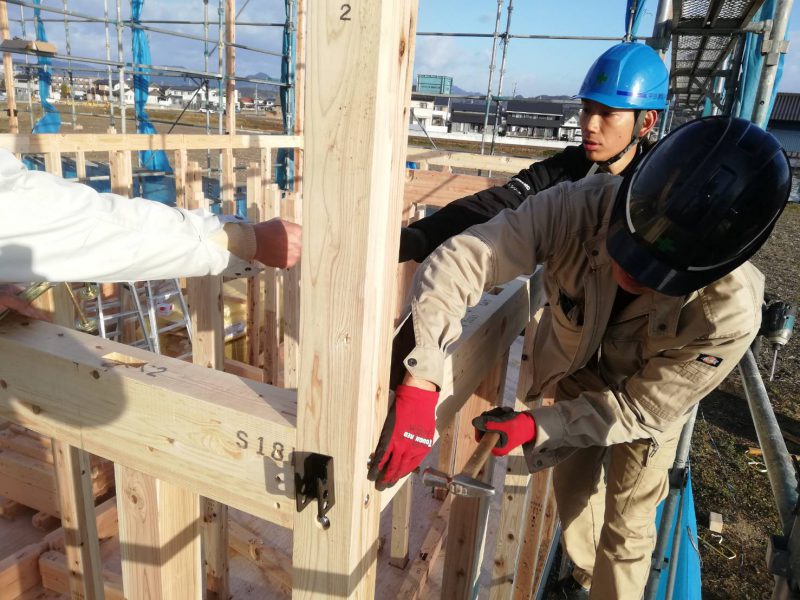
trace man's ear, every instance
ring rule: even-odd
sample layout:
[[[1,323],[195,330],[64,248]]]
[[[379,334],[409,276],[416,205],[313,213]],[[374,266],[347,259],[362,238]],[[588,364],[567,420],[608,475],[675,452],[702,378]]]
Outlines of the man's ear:
[[[644,120],[641,128],[639,132],[639,137],[642,138],[646,137],[654,128],[658,120],[659,113],[655,110],[648,110],[645,114]]]

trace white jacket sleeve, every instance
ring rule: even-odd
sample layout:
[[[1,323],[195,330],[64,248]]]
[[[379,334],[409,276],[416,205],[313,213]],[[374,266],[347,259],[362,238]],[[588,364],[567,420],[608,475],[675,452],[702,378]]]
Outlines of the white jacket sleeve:
[[[34,281],[95,281],[100,282],[160,279],[218,274],[237,275],[252,270],[248,262],[233,255],[221,244],[214,241],[223,228],[223,220],[209,213],[198,213],[170,207],[156,202],[122,197],[114,194],[100,193],[83,184],[68,181],[48,173],[28,170],[9,152],[0,149],[0,281],[11,282]]]

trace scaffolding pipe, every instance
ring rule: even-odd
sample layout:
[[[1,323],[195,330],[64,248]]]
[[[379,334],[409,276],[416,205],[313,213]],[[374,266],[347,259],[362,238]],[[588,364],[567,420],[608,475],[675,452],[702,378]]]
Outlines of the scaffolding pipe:
[[[126,134],[126,109],[124,100],[125,82],[125,73],[124,56],[123,37],[121,21],[121,0],[116,0],[116,7],[117,21],[116,25],[117,35],[118,57],[119,65],[118,69],[119,89],[119,104],[121,124],[121,133]],[[113,90],[109,90],[109,94],[113,94]]]
[[[500,72],[498,82],[498,87],[497,96],[502,97],[507,53],[508,49],[510,28],[513,10],[513,0],[509,0],[507,11],[507,19],[505,32],[502,37],[503,49],[501,56]],[[497,132],[499,121],[499,104],[496,104],[496,110],[490,150],[490,155],[494,155]],[[491,177],[491,170],[488,175]]]
[[[670,531],[677,512],[681,493],[686,484],[688,458],[691,446],[691,440],[697,414],[698,406],[695,405],[681,431],[674,462],[669,474],[669,491],[664,503],[651,565],[644,594],[644,600],[656,600],[659,585],[660,577],[666,562],[666,553],[670,545]]]
[[[743,60],[745,41],[745,36],[741,33],[736,40],[733,52],[733,58],[730,65],[730,73],[726,81],[727,86],[724,104],[724,112],[726,116],[732,116],[734,108],[736,96],[735,92],[738,84]]]
[[[183,20],[153,19],[141,20],[140,23],[145,24],[176,25],[203,25],[203,21]],[[284,23],[258,22],[241,22],[237,21],[237,27],[247,26],[262,27],[283,27]],[[101,22],[103,21],[97,18],[79,17],[69,18],[69,23],[78,23]],[[60,19],[52,18],[43,18],[42,22],[62,22]],[[10,22],[19,23],[20,19],[10,19]],[[10,3],[15,3],[14,0],[9,0]]]
[[[508,37],[512,39],[558,40],[595,41],[613,41],[618,42],[622,39],[618,36],[583,36],[561,35],[527,34],[516,34]],[[458,32],[417,32],[416,36],[451,37],[490,38],[495,37],[494,34],[484,33]],[[644,37],[640,37],[641,40],[649,40],[650,38]]]
[[[110,22],[108,17],[109,13],[108,8],[108,0],[104,0],[104,9],[105,23],[104,21],[105,37],[106,59],[108,62],[107,68],[108,84],[108,99],[110,110],[110,127],[115,127],[115,113],[114,104],[112,100],[111,91],[113,87],[112,77],[111,58],[109,24]]]
[[[73,92],[74,80],[72,68],[72,62],[70,57],[67,66],[68,70],[67,71],[69,82],[69,89],[68,87],[71,112],[71,123],[74,131],[77,125],[75,101]],[[64,17],[65,41],[65,45],[67,56],[71,57],[71,45],[70,30],[66,14]],[[63,0],[64,9],[67,10],[68,6],[68,0]],[[63,75],[62,77],[62,91],[63,89]]]
[[[493,37],[491,57],[489,68],[489,73],[483,127],[481,134],[481,139],[480,154],[484,155],[486,130],[488,124],[489,116],[492,98],[492,90],[493,76],[495,68],[497,42],[499,35],[500,23],[502,12],[502,8],[503,0],[497,0],[497,8],[495,28]]]
[[[662,59],[663,59],[669,46],[672,27],[673,11],[673,4],[672,0],[659,0],[653,30],[653,35],[650,42],[651,47],[657,50]]]
[[[797,480],[794,467],[757,366],[752,350],[748,350],[737,366],[742,378],[746,396],[756,431],[773,494],[785,536],[790,533],[794,520],[793,512],[798,499]]]
[[[776,8],[769,40],[762,35],[762,52],[765,56],[756,94],[756,102],[753,111],[752,121],[761,127],[766,128],[769,115],[772,94],[780,61],[780,55],[785,54],[787,46],[785,39],[788,22],[792,8],[793,0],[777,0]]]
[[[204,18],[203,22],[204,40],[204,69],[207,73],[209,69],[209,58],[210,54],[209,45],[209,37],[208,4],[209,0],[203,0],[204,6]],[[206,78],[203,82],[205,97],[204,101],[205,115],[205,128],[206,134],[210,134],[211,130],[210,122],[209,101],[209,80]],[[211,151],[207,148],[206,153],[207,168],[211,169]]]
[[[28,55],[26,54],[25,59],[27,80],[26,85],[28,93],[28,105],[30,117],[30,130],[33,131],[35,124],[33,105],[32,99],[31,76],[31,71],[29,66]],[[24,12],[24,8],[20,5],[20,11],[22,22],[21,30],[23,38],[27,39],[26,22]]]

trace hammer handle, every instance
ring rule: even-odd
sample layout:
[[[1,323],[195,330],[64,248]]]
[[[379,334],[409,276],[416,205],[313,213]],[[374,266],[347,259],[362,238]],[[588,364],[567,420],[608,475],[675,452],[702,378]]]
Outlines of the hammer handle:
[[[482,437],[477,447],[463,469],[462,473],[472,478],[476,478],[490,455],[492,450],[500,439],[500,434],[495,432],[487,432]]]

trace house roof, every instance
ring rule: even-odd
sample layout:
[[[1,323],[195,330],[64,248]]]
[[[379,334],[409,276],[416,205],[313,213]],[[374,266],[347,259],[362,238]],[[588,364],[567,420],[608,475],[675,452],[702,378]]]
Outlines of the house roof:
[[[800,93],[778,93],[776,97],[771,116],[769,121],[795,121],[800,122]]]
[[[507,124],[512,125],[530,127],[558,128],[561,124],[561,120],[540,119],[529,117],[515,117],[512,113],[507,113]]]
[[[560,116],[564,114],[564,107],[563,103],[529,100],[509,100],[507,104],[507,112],[524,112],[540,114],[551,114]]]
[[[456,123],[483,124],[485,116],[483,111],[479,112],[473,112],[453,111],[451,114],[451,122]],[[495,117],[495,112],[491,111],[489,114],[489,123],[493,125]]]

